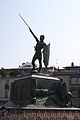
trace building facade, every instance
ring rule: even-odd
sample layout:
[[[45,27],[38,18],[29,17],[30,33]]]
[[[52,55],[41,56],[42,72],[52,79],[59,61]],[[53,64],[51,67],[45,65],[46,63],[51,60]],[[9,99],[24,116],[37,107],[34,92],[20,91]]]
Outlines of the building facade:
[[[72,100],[74,108],[75,107],[80,107],[80,66],[70,66],[68,67],[64,67],[64,69],[57,69],[53,72],[52,72],[51,76],[55,76],[60,79],[64,79],[63,80],[66,84],[68,88],[68,90],[72,93],[73,97]]]
[[[72,63],[71,66],[67,67],[69,66],[62,68],[64,69],[57,69],[52,67],[46,68],[48,69],[43,68],[41,72],[45,74],[48,74],[50,76],[56,77],[60,79],[64,79],[63,80],[66,84],[69,91],[71,91],[71,92],[73,95],[73,100],[72,98],[73,104],[73,106],[76,107],[80,107],[80,101],[79,103],[80,99],[80,66],[74,66]],[[10,101],[10,94],[11,86],[11,82],[14,82],[15,79],[20,77],[23,76],[27,75],[31,70],[31,68],[21,67],[23,68],[18,67],[20,68],[10,69],[0,69],[0,104],[1,104],[8,101],[9,99]]]
[[[1,105],[10,100],[10,93],[11,87],[11,83],[14,82],[15,79],[25,75],[26,74],[30,71],[30,68],[18,68],[6,69],[2,68],[1,70],[0,68],[0,105]]]

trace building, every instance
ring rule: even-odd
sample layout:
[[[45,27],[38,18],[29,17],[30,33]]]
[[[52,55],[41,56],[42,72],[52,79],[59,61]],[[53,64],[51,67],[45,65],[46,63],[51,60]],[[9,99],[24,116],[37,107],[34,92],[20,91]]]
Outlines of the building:
[[[0,71],[0,105],[1,105],[10,100],[10,94],[11,86],[11,82],[14,82],[15,79],[21,77],[21,76],[25,76],[31,69],[32,68],[31,64],[27,62],[26,64],[22,64],[22,65],[18,67],[20,68],[13,68],[7,69],[1,68]]]
[[[64,79],[62,80],[66,83],[68,90],[72,92],[73,96],[73,103],[75,107],[80,107],[80,101],[79,103],[80,99],[80,66],[74,66],[74,63],[72,63],[71,66],[64,67],[63,69],[59,69],[59,68],[57,69],[53,67],[50,67],[46,69],[44,68],[43,67],[41,72],[45,74],[45,73],[49,75],[50,76],[56,77],[60,79]],[[11,82],[14,82],[14,80],[22,76],[24,76],[28,74],[31,70],[32,69],[29,65],[29,67],[21,67],[9,69],[3,69],[5,68],[0,69],[0,104],[2,104],[2,102],[6,102],[6,101],[10,100],[10,96]]]
[[[74,66],[74,63],[72,63],[71,66],[64,67],[63,69],[57,69],[51,73],[50,72],[51,76],[54,76],[58,78],[63,79],[67,86],[69,90],[69,92],[70,90],[73,95],[73,100],[72,98],[74,107],[80,107],[80,66]]]

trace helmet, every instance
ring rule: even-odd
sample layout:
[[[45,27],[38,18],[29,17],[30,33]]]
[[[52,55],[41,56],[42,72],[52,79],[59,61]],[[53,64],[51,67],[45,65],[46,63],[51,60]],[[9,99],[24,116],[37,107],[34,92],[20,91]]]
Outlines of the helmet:
[[[44,35],[40,35],[40,40],[43,41],[45,37]]]

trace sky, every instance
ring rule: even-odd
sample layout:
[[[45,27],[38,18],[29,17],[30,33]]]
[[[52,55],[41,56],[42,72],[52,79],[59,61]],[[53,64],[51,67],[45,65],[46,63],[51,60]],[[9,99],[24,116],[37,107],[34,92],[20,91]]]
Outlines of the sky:
[[[43,34],[45,35],[45,40],[43,41],[47,44],[50,43],[50,55],[49,66],[60,67],[60,68],[71,65],[71,62],[74,62],[75,67],[80,65],[80,53],[79,55],[80,49],[80,0],[0,0],[0,67],[7,68],[16,68],[23,63],[30,62],[31,62],[35,51],[34,50],[34,46],[36,45],[36,41],[35,40],[29,31],[27,27],[23,22],[19,16],[18,14],[19,12],[31,28],[32,30],[38,38]],[[38,61],[36,61],[37,63],[38,65]]]

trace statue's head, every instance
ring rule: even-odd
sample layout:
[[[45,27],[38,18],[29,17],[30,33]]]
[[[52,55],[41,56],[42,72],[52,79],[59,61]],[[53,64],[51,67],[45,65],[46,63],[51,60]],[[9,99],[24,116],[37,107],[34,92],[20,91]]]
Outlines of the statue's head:
[[[42,43],[45,37],[44,35],[40,35],[40,40]]]

